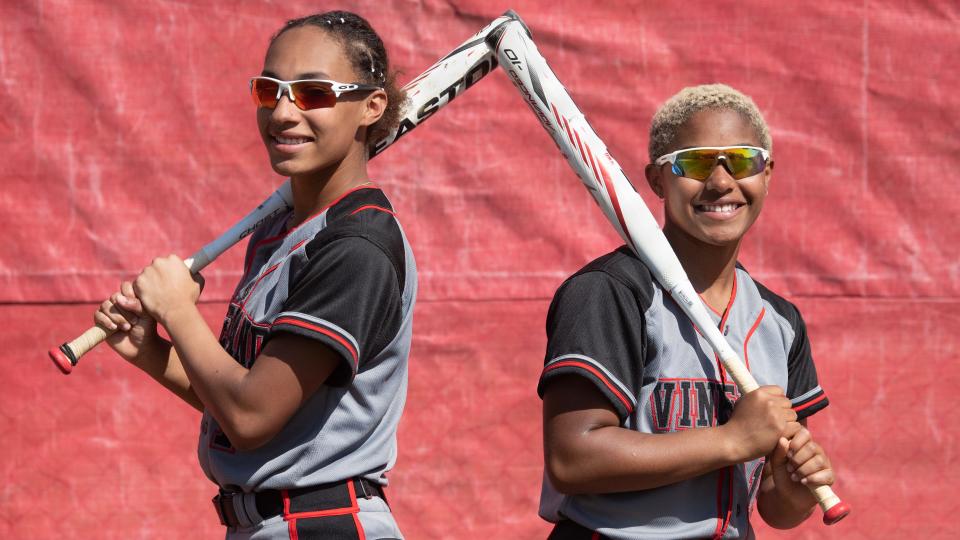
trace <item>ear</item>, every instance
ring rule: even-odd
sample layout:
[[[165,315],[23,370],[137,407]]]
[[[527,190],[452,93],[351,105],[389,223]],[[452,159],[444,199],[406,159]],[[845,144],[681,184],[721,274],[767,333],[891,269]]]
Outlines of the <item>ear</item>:
[[[660,172],[660,168],[651,163],[645,166],[645,174],[647,182],[651,189],[656,194],[658,198],[663,199],[664,197],[663,180]]]
[[[382,117],[386,110],[388,103],[388,98],[386,92],[381,89],[373,91],[365,100],[362,110],[362,118],[360,124],[362,126],[369,126],[375,123]]]
[[[764,171],[764,194],[768,193],[769,189],[770,182],[772,178],[772,174],[774,166],[774,161],[771,159],[769,162],[767,167]]]

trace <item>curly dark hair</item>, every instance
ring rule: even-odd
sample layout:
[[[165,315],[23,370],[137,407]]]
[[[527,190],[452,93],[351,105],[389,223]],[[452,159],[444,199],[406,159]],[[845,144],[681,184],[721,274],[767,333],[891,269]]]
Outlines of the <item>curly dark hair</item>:
[[[323,30],[343,44],[353,68],[360,78],[358,82],[382,86],[387,94],[388,104],[381,118],[367,129],[366,140],[368,145],[378,142],[386,137],[399,123],[403,107],[407,99],[405,92],[396,85],[396,73],[390,70],[389,60],[382,40],[365,18],[349,11],[330,11],[290,20],[271,38],[271,44],[286,31],[303,26],[314,26]]]

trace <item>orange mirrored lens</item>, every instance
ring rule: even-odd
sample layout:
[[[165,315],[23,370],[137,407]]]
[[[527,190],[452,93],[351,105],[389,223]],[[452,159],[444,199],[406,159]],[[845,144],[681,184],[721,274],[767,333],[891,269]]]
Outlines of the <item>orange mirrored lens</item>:
[[[291,84],[295,104],[302,110],[307,110],[332,107],[336,104],[337,98],[330,85],[322,82],[306,81],[308,82],[296,82]],[[261,107],[274,108],[278,102],[278,96],[279,83],[265,79],[253,79],[251,87],[251,93],[255,104]],[[286,93],[286,87],[283,92]]]
[[[306,110],[332,107],[336,104],[337,98],[330,85],[322,83],[312,82],[301,82],[292,84],[295,100],[300,108]]]
[[[256,105],[269,108],[274,108],[277,103],[277,92],[279,85],[275,82],[262,79],[253,79],[251,86],[251,95]]]

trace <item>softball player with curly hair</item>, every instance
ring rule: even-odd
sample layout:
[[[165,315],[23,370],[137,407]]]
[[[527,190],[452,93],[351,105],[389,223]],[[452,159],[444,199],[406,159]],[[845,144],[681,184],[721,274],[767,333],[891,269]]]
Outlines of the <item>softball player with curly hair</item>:
[[[382,41],[363,17],[339,10],[289,21],[270,41],[262,73],[250,80],[259,129],[274,171],[292,180],[293,210],[262,225],[249,241],[243,275],[232,299],[219,337],[210,330],[195,305],[201,289],[175,255],[158,259],[101,306],[95,321],[109,330],[121,329],[108,341],[117,352],[202,413],[198,457],[205,474],[220,487],[213,505],[230,538],[398,538],[402,537],[385,498],[386,473],[396,462],[396,430],[406,398],[408,357],[417,284],[414,258],[387,197],[367,176],[368,143],[377,141],[396,125],[405,96],[395,86]],[[170,342],[157,335],[157,323],[166,328]]]

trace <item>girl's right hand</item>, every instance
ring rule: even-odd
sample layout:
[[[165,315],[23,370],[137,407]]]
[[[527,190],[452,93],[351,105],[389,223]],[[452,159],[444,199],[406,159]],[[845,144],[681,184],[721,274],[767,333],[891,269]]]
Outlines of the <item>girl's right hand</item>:
[[[128,361],[134,361],[157,340],[157,323],[145,313],[141,304],[134,292],[132,282],[126,281],[121,284],[120,290],[102,303],[94,316],[94,321],[96,325],[109,331],[114,332],[105,340],[119,355]]]
[[[791,438],[801,427],[797,420],[797,414],[792,408],[791,402],[779,386],[762,386],[757,389],[740,397],[735,404],[732,416],[728,422],[722,426],[729,435],[729,440],[738,455],[737,461],[742,462],[768,455],[773,451],[781,437]]]

